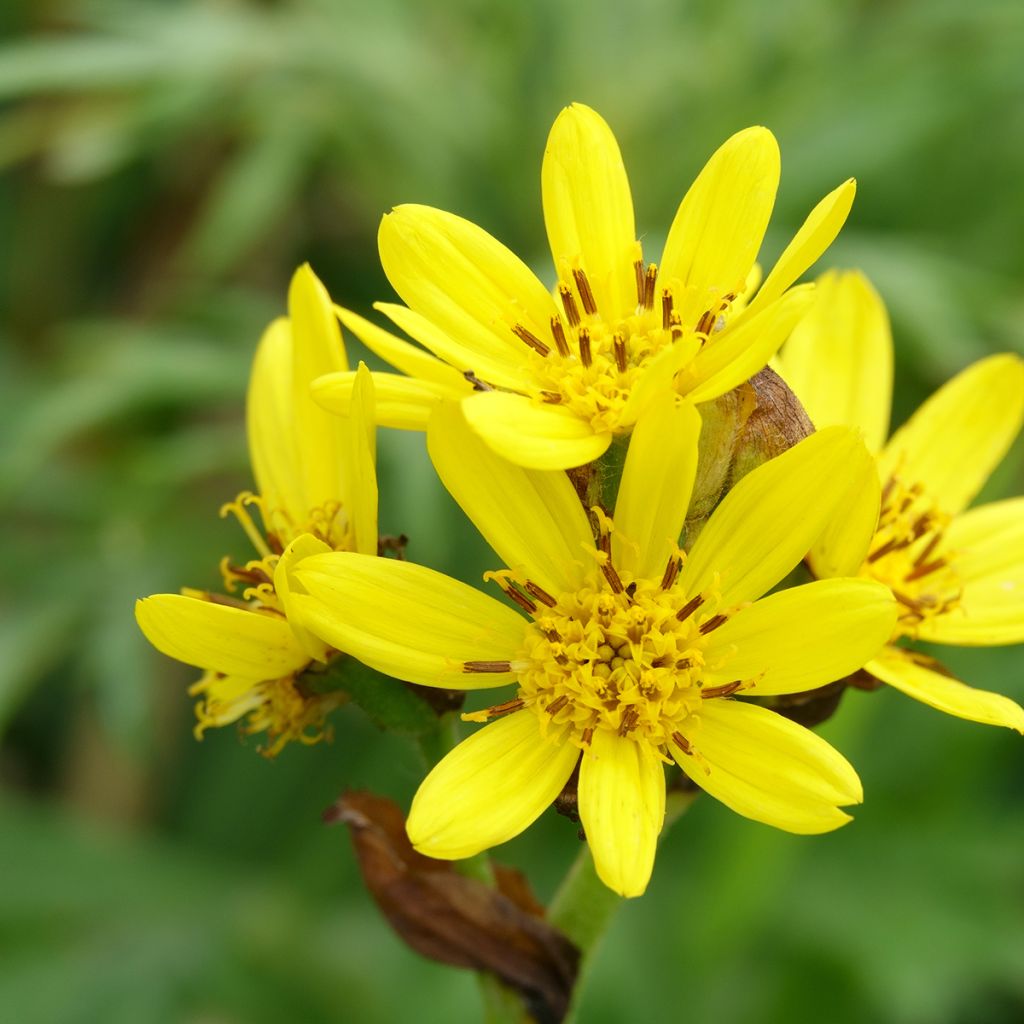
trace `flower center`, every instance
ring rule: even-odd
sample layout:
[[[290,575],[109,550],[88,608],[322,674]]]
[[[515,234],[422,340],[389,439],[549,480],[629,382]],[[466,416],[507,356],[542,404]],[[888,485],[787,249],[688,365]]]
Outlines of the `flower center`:
[[[680,362],[685,366],[716,331],[722,330],[737,295],[725,294],[693,324],[683,324],[673,286],[659,284],[657,266],[638,258],[634,264],[638,302],[630,315],[618,319],[600,310],[588,277],[582,268],[572,270],[572,283],[562,280],[557,287],[564,314],[553,316],[542,338],[520,322],[511,327],[512,333],[530,349],[531,367],[538,385],[537,398],[546,403],[563,405],[591,424],[595,432],[626,433],[631,425],[623,422],[623,413],[632,388],[650,360],[675,343],[692,347]]]
[[[923,622],[947,613],[959,604],[961,585],[958,575],[950,565],[949,553],[944,544],[944,532],[950,520],[929,497],[920,483],[908,484],[894,473],[884,485],[879,522],[871,548],[860,574],[888,585],[900,606],[896,636],[914,636]]]
[[[705,699],[728,696],[743,688],[742,679],[710,687],[703,678],[705,669],[721,667],[708,661],[709,636],[730,617],[717,609],[718,599],[711,593],[690,596],[673,586],[680,562],[673,557],[661,581],[642,580],[625,586],[608,560],[578,590],[552,597],[531,582],[518,585],[507,572],[491,574],[513,600],[533,616],[519,658],[509,663],[465,663],[465,671],[516,671],[520,687],[516,699],[466,718],[481,721],[528,706],[540,717],[542,731],[556,730],[565,739],[585,748],[599,728],[664,749],[672,743],[690,754],[687,725]]]

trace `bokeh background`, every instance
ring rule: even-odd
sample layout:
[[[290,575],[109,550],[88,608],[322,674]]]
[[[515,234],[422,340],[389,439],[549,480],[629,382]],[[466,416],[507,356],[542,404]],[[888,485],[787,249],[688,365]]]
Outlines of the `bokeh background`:
[[[546,266],[538,171],[547,128],[560,107],[575,98],[596,106],[617,130],[634,186],[639,224],[654,251],[691,176],[726,135],[753,122],[770,125],[783,145],[783,183],[765,255],[770,261],[816,200],[849,174],[860,180],[853,217],[827,261],[868,271],[890,305],[897,341],[898,419],[955,371],[990,351],[1024,349],[1024,13],[1019,0],[874,0],[596,4],[539,0],[357,3],[346,0],[8,0],[0,6],[0,476],[3,517],[0,616],[0,1017],[25,1024],[40,1022],[443,1022],[478,1019],[473,977],[419,960],[392,936],[361,887],[345,833],[320,825],[319,814],[346,786],[368,784],[406,802],[422,773],[414,752],[349,709],[335,716],[335,742],[265,760],[230,728],[193,741],[187,670],[150,650],[135,629],[131,603],[145,593],[216,584],[220,555],[246,556],[242,533],[216,516],[218,505],[248,484],[242,406],[249,359],[263,324],[281,311],[291,269],[309,259],[336,299],[361,311],[390,293],[374,258],[378,217],[398,201],[428,202],[472,217],[541,268]],[[953,720],[886,691],[850,694],[824,732],[861,768],[868,796],[853,825],[822,839],[791,837],[745,821],[704,799],[665,842],[647,898],[624,905],[600,952],[582,1007],[583,1022],[676,1020],[738,1024],[791,1021],[997,1024],[1024,1021],[1024,740],[1006,732]],[[411,535],[411,557],[473,581],[493,562],[431,476],[420,437],[382,432],[383,528]],[[502,852],[547,896],[577,850],[573,826],[552,814]],[[947,660],[966,680],[1024,699],[1021,648],[950,652]],[[985,495],[1021,493],[1024,451],[1018,443]]]

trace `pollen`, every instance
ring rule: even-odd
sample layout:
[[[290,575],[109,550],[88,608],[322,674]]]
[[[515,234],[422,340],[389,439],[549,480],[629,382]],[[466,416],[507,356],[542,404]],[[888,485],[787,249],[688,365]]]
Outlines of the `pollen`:
[[[882,505],[877,529],[860,575],[877,580],[889,586],[900,607],[896,637],[916,635],[922,623],[948,613],[959,606],[962,586],[959,577],[951,563],[951,554],[945,541],[945,531],[950,521],[919,483],[908,483],[896,473],[887,480],[882,490]]]

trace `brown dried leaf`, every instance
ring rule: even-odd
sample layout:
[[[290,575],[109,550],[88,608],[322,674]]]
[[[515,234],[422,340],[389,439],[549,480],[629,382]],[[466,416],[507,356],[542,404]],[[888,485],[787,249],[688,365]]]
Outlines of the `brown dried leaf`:
[[[439,962],[491,973],[519,994],[537,1024],[558,1024],[567,1013],[578,967],[579,951],[563,934],[539,917],[540,908],[520,874],[506,870],[498,875],[499,890],[457,873],[450,862],[434,860],[416,852],[408,841],[401,810],[391,801],[368,792],[347,792],[324,814],[325,822],[342,822],[348,826],[366,886],[395,931],[414,951]]]

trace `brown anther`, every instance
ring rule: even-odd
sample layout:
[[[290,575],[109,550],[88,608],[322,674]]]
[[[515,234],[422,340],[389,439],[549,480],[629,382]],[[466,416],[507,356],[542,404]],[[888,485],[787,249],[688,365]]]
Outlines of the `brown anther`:
[[[554,341],[559,354],[563,358],[568,356],[570,352],[564,329],[560,317],[556,316],[552,316],[551,321],[551,330]]]
[[[677,731],[672,734],[672,741],[682,750],[685,755],[692,755],[692,748],[689,742],[680,732]]]
[[[508,583],[508,585],[502,584],[502,589],[506,596],[530,614],[536,613],[537,605],[527,597],[517,588]]]
[[[681,565],[681,561],[677,556],[671,555],[668,561],[661,581],[660,588],[665,591],[669,590],[675,581],[679,572]]]
[[[545,403],[550,404],[560,404],[563,400],[563,396],[559,393],[543,390],[540,393],[541,400]]]
[[[623,592],[624,588],[621,579],[610,560],[605,560],[601,566],[601,570],[614,593],[618,594]]]
[[[475,391],[494,391],[493,386],[480,379],[471,371],[468,370],[463,373],[464,378],[472,385]]]
[[[919,566],[926,562],[940,542],[942,536],[936,533],[929,541],[923,550],[918,554],[913,563],[915,566]]]
[[[592,315],[597,312],[597,305],[587,277],[582,268],[574,268],[572,273],[584,309],[587,314]]]
[[[909,573],[904,576],[904,582],[910,582],[919,580],[943,568],[948,564],[944,558],[940,558],[923,565],[916,565]]]
[[[704,622],[699,628],[700,635],[706,635],[723,625],[728,619],[727,615],[719,613]]]
[[[628,733],[634,729],[639,719],[639,711],[635,705],[629,705],[623,713],[622,718],[618,731],[619,737],[625,737]]]
[[[588,747],[591,743],[594,730],[589,727],[584,729],[581,738],[584,745]]]
[[[892,538],[880,547],[867,556],[867,561],[869,564],[878,560],[894,551],[908,546],[910,541],[904,539]]]
[[[547,705],[544,710],[551,715],[557,714],[561,709],[567,705],[569,701],[569,697],[563,694],[558,697]]]
[[[742,684],[742,680],[736,680],[729,683],[713,687],[705,688],[701,690],[701,698],[706,699],[728,696],[741,688]]]
[[[662,328],[668,330],[672,323],[673,303],[673,297],[671,291],[667,288],[662,291]]]
[[[680,671],[694,667],[693,666],[693,659],[686,657],[676,660],[675,668]]]
[[[591,340],[590,333],[588,329],[584,327],[578,331],[578,342],[580,357],[582,363],[584,367],[590,367],[592,363]]]
[[[549,607],[554,607],[557,603],[555,598],[553,597],[532,581],[526,581],[524,585],[524,589],[542,603]]]
[[[634,260],[634,266],[637,296],[637,304],[643,304],[645,292],[645,279],[644,264],[642,259]]]
[[[697,333],[702,334],[706,336],[710,335],[712,329],[717,318],[717,311],[707,310],[702,315],[695,329]]]
[[[511,671],[511,666],[509,661],[467,661],[463,663],[463,673],[506,673]]]
[[[927,603],[916,600],[891,587],[890,589],[893,595],[899,603],[910,609],[915,613],[919,613],[927,607]]]
[[[686,603],[676,614],[677,620],[681,622],[686,620],[698,609],[704,604],[705,598],[701,595],[697,595]]]
[[[244,601],[229,596],[211,592],[204,592],[201,599],[210,603],[248,610],[250,606]],[[271,609],[259,609],[263,611],[271,611]]]
[[[653,309],[655,292],[655,288],[657,277],[657,264],[650,263],[647,268],[644,284],[643,305],[647,310]]]
[[[574,328],[580,324],[580,317],[578,308],[571,290],[567,284],[559,283],[559,295],[563,305],[570,327]]]
[[[491,707],[482,713],[489,719],[503,716],[519,710],[524,706],[524,701],[519,698],[515,698]]]
[[[896,477],[890,476],[882,488],[881,493],[881,506],[884,510],[887,504],[887,500],[896,484]]]
[[[542,628],[541,631],[545,638],[551,643],[559,643],[562,641],[562,637],[554,629],[548,628]]]
[[[668,666],[672,660],[672,656],[666,653],[652,660],[650,664],[650,668],[660,668]]]
[[[512,333],[514,334],[540,355],[545,358],[550,352],[550,348],[546,345],[523,325],[518,323],[512,329]]]
[[[617,333],[613,339],[613,349],[615,361],[617,369],[620,373],[624,373],[627,368],[627,354],[625,338],[622,335]]]
[[[232,575],[253,583],[270,582],[270,578],[261,570],[257,568],[241,567],[228,563],[227,568]]]

